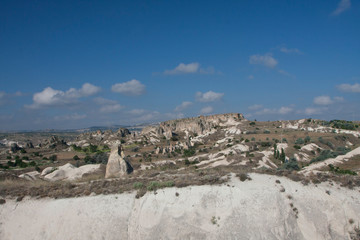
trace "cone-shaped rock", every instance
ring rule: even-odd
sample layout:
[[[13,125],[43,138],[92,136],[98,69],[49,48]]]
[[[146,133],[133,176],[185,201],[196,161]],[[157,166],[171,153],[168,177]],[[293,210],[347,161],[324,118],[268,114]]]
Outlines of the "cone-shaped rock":
[[[106,168],[106,171],[105,178],[120,177],[121,177],[132,172],[134,170],[129,162],[125,160],[125,155],[121,145],[120,144],[116,144],[112,147],[111,151]]]

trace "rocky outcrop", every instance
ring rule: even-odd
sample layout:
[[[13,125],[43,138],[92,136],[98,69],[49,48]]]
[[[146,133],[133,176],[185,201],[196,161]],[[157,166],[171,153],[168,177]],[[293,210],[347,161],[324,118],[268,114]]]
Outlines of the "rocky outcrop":
[[[34,148],[33,143],[31,141],[27,141],[25,145],[26,148]]]
[[[239,113],[230,113],[228,114],[220,114],[208,116],[202,116],[191,118],[180,119],[176,120],[172,120],[160,123],[159,126],[151,126],[147,127],[142,130],[142,134],[155,134],[158,136],[165,136],[166,139],[170,139],[175,133],[188,131],[199,135],[210,131],[214,128],[218,126],[230,126],[237,125],[240,121],[244,119],[243,115]]]
[[[33,172],[30,172],[19,175],[19,177],[29,181],[34,181],[39,178],[40,174],[40,173],[36,171],[31,171]]]
[[[10,152],[15,153],[21,149],[17,144],[18,143],[12,143],[10,146]]]
[[[125,137],[132,134],[130,132],[128,129],[124,128],[120,128],[116,133],[117,136],[120,137]]]
[[[57,168],[51,169],[48,172],[44,177],[45,180],[53,181],[66,180],[74,180],[82,178],[84,174],[89,174],[97,172],[101,172],[101,164],[90,164],[82,166],[78,168],[69,163]]]
[[[357,226],[360,219],[360,194],[357,188],[352,190],[340,187],[336,183],[333,187],[327,183],[305,186],[299,182],[294,182],[283,177],[261,174],[250,174],[252,180],[242,182],[232,175],[230,185],[193,186],[178,188],[166,188],[156,193],[149,192],[139,199],[135,198],[137,192],[82,197],[58,199],[30,199],[26,198],[20,202],[10,198],[0,208],[0,239],[4,240],[33,239],[87,239],[129,239],[133,240],[162,239],[265,239],[270,240],[287,239],[310,240],[341,239],[350,239],[349,233]]]
[[[116,144],[112,147],[111,151],[106,168],[106,171],[105,178],[120,177],[125,176],[123,175],[130,174],[133,170],[133,168],[129,162],[125,160],[125,155],[121,145],[120,144]]]
[[[42,142],[41,147],[53,149],[59,147],[67,147],[67,146],[66,142],[62,139],[60,139],[56,136],[52,136],[43,143]]]

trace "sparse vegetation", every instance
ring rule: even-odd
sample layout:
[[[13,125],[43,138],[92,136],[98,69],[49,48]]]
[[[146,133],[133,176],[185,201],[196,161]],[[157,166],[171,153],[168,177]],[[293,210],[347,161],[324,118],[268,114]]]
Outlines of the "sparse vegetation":
[[[339,174],[357,175],[358,174],[354,171],[342,169],[331,164],[328,165],[331,173],[332,172]]]
[[[314,158],[309,162],[312,163],[322,161],[323,161],[330,158],[335,158],[340,155],[343,155],[350,151],[350,149],[346,148],[339,147],[336,151],[326,150],[321,151],[319,156],[315,158]]]

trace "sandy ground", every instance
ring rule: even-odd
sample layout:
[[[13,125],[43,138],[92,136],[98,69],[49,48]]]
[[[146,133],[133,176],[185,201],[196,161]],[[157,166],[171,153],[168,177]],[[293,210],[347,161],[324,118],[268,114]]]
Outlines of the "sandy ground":
[[[228,185],[214,186],[197,186],[182,188],[169,188],[158,190],[156,194],[149,192],[140,199],[135,199],[135,193],[126,193],[114,195],[104,195],[64,199],[25,199],[20,202],[6,198],[6,203],[0,206],[0,240],[33,239],[154,239],[349,239],[349,232],[360,220],[360,196],[359,189],[351,190],[334,186],[324,183],[317,186],[313,185],[304,186],[300,183],[281,177],[267,175],[251,174],[252,181],[242,182],[232,175],[232,181]],[[348,219],[353,219],[355,223],[351,225]],[[275,183],[278,179],[282,183]]]

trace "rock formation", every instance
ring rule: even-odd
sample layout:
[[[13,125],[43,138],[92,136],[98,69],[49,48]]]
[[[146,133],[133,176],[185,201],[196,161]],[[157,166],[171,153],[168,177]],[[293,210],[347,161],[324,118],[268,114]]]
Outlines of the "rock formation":
[[[142,130],[142,134],[155,134],[159,137],[164,136],[169,139],[173,136],[175,132],[183,132],[188,131],[199,135],[209,131],[217,126],[221,126],[236,125],[240,121],[244,119],[243,115],[239,113],[230,113],[228,114],[220,114],[208,116],[202,116],[191,118],[180,119],[176,120],[172,120],[160,123],[160,126],[151,126],[147,127]]]
[[[125,160],[125,155],[121,145],[120,144],[116,144],[112,147],[111,151],[106,168],[106,171],[105,178],[117,177],[121,177],[127,174],[129,174],[134,170],[129,162]]]
[[[10,152],[15,153],[21,149],[18,145],[17,143],[12,143],[10,146]]]
[[[53,149],[59,147],[67,147],[67,146],[66,142],[62,139],[59,139],[57,136],[53,136],[48,139],[42,144],[41,143],[41,147]]]
[[[25,147],[28,148],[34,148],[33,143],[31,141],[27,141]]]

